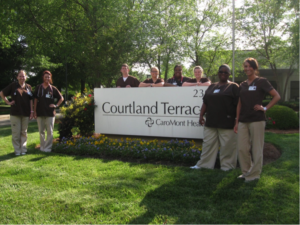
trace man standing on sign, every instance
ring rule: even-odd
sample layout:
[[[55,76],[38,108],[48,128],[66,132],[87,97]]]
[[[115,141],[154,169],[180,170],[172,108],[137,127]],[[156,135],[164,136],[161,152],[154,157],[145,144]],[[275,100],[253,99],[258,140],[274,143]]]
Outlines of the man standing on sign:
[[[182,66],[180,65],[176,65],[174,68],[174,76],[172,78],[168,79],[166,83],[163,85],[166,87],[170,87],[183,86],[181,85],[185,82],[187,82],[191,79],[187,77],[183,77],[182,74]]]
[[[129,88],[134,87],[138,87],[140,83],[135,77],[129,75],[129,68],[127,64],[122,64],[121,70],[122,76],[117,80],[116,85],[117,88],[124,87]]]

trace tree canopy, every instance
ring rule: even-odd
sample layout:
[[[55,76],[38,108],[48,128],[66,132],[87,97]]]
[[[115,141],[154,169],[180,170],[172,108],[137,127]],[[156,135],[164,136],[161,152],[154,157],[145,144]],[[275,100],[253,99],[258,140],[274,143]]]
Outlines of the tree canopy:
[[[0,62],[13,67],[1,69],[1,84],[11,81],[16,70],[25,69],[33,75],[31,82],[35,84],[39,84],[41,73],[45,68],[53,71],[54,80],[59,89],[68,86],[83,91],[87,84],[91,88],[102,85],[109,87],[113,86],[117,77],[120,76],[120,67],[122,63],[143,66],[149,70],[151,66],[157,66],[164,80],[173,74],[172,68],[176,63],[189,62],[192,66],[201,65],[208,76],[214,76],[219,65],[224,63],[231,64],[232,56],[230,50],[231,44],[231,0],[100,0],[3,0],[0,6],[1,14],[0,38],[1,48],[0,56],[9,59],[10,63]],[[299,23],[296,16],[299,6],[297,1],[271,0],[245,0],[244,7],[239,8],[236,24],[239,45],[244,49],[254,49],[259,57],[263,65],[268,64],[273,70],[276,77],[276,67],[284,65],[295,67],[299,53],[294,47],[299,48]],[[240,68],[240,64],[235,67]]]

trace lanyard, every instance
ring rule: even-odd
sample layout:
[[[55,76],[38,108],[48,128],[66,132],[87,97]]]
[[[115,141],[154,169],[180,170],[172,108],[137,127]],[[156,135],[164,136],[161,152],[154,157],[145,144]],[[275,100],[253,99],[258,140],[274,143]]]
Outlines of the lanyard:
[[[173,79],[177,84],[177,81],[173,75]],[[183,81],[183,76],[181,76],[181,84]]]
[[[14,92],[16,95],[17,90],[19,87],[22,88],[20,84],[17,82],[15,86],[15,92]],[[25,85],[25,89],[28,93],[30,91],[27,85],[26,86],[26,82],[25,84],[24,87]]]
[[[40,97],[42,97],[44,94],[43,90],[45,89],[42,87],[43,85],[42,83],[39,87],[37,96]],[[52,93],[51,97],[53,100],[53,90],[51,85],[49,84],[50,89]],[[41,89],[42,89],[41,93],[42,92],[41,96],[39,96],[40,90]]]

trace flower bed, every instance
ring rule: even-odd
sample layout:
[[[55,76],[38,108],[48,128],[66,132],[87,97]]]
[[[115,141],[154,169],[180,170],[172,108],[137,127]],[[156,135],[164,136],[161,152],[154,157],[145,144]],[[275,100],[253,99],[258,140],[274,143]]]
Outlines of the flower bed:
[[[104,135],[95,135],[97,136],[85,137],[81,137],[74,139],[68,139],[64,138],[59,142],[53,143],[53,152],[67,154],[84,155],[104,157],[111,156],[109,157],[150,160],[165,160],[173,162],[188,162],[195,163],[200,158],[202,146],[195,146],[195,142],[186,140],[180,141],[179,140],[161,141],[156,140],[147,141],[140,139],[129,138],[118,140],[109,138]]]

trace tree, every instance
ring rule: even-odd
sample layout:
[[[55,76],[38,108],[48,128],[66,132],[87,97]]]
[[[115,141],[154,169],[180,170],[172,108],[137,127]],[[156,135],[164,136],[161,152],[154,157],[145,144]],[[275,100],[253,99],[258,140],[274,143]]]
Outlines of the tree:
[[[293,73],[295,64],[297,59],[291,53],[292,48],[291,47],[292,42],[291,39],[290,27],[294,20],[290,15],[289,1],[283,0],[245,0],[245,7],[241,9],[237,15],[237,23],[240,35],[244,36],[243,46],[250,48],[254,48],[259,55],[261,60],[268,63],[273,72],[274,79],[277,84],[277,90],[285,100],[285,91],[280,86],[281,79],[278,74],[278,68],[279,66],[288,68],[288,73],[287,78],[283,79],[285,83],[288,82],[288,77]]]
[[[210,1],[193,1],[191,7],[190,13],[186,20],[185,45],[185,50],[188,57],[191,61],[193,66],[198,65],[202,65],[207,73],[211,74],[212,67],[215,63],[215,61],[217,54],[222,53],[223,50],[228,49],[230,42],[230,30],[225,28],[230,25],[230,20],[231,13],[228,13],[228,0],[212,0]],[[202,54],[205,52],[207,54]]]
[[[1,90],[9,84],[14,81],[16,81],[17,74],[19,70],[23,69],[24,58],[25,52],[25,46],[20,42],[17,41],[11,45],[8,46],[10,47],[4,47],[0,41],[0,90]],[[7,43],[4,45],[7,46]]]

